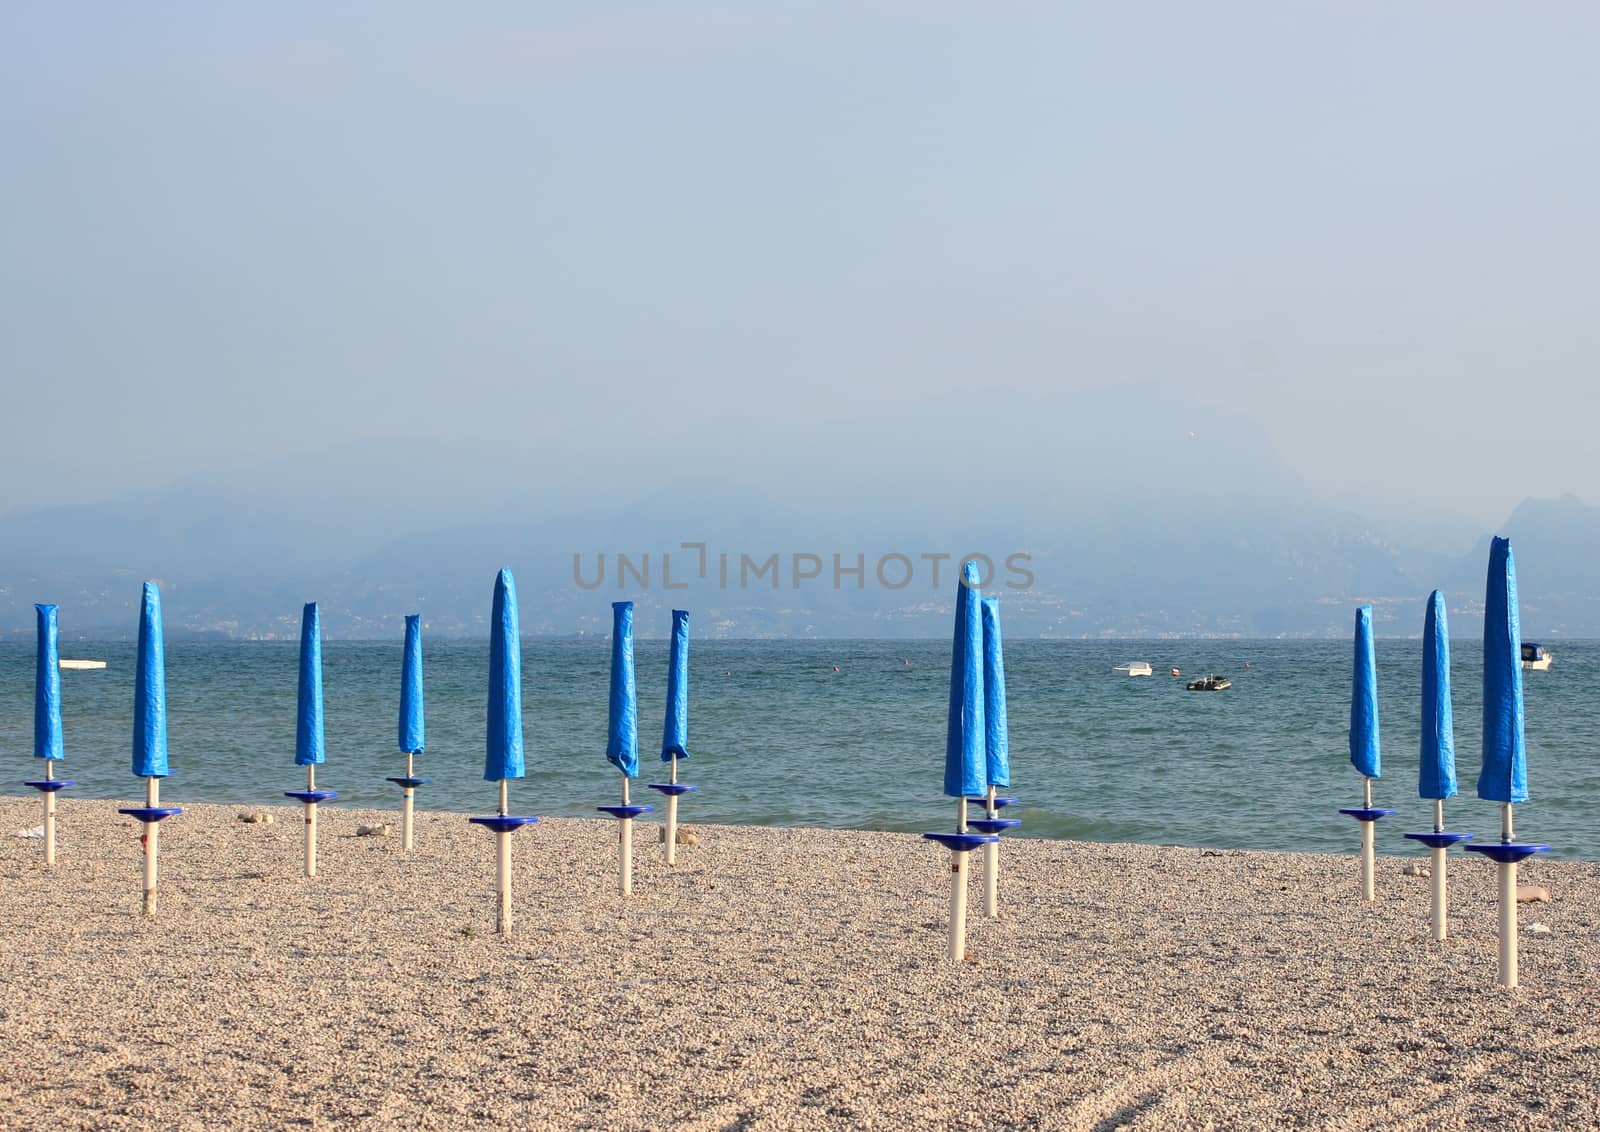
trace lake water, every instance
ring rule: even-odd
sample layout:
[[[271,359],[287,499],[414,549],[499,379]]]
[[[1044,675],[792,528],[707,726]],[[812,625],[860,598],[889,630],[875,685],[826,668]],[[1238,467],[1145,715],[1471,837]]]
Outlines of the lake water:
[[[1279,850],[1356,851],[1357,827],[1336,808],[1360,803],[1360,779],[1347,760],[1351,644],[1295,641],[1072,642],[1023,640],[1006,644],[1013,783],[1025,836]],[[701,787],[681,804],[683,821],[911,831],[949,827],[954,804],[941,795],[949,642],[807,641],[696,641],[692,647],[690,751],[680,777]],[[304,787],[304,770],[293,765],[297,655],[294,642],[169,642],[167,648],[170,763],[162,802],[286,803],[281,792]],[[617,797],[619,777],[604,759],[610,645],[600,641],[527,641],[522,652],[528,778],[511,786],[515,812],[587,817]],[[1560,857],[1600,859],[1600,709],[1588,692],[1600,674],[1600,642],[1559,642],[1552,670],[1524,674],[1531,801],[1516,810],[1519,839],[1549,842]],[[354,806],[398,808],[400,792],[384,778],[405,772],[396,744],[401,640],[324,643],[324,678],[328,760],[316,780]],[[416,772],[436,780],[417,792],[419,807],[491,813],[497,789],[482,779],[488,642],[427,641],[425,655],[428,747]],[[133,643],[62,643],[62,656],[105,658],[106,671],[62,672],[66,763],[57,771],[79,783],[67,796],[142,799],[142,782],[130,776]],[[1430,804],[1417,797],[1421,641],[1377,642],[1384,777],[1375,786],[1375,804],[1400,810],[1379,825],[1379,852],[1420,852],[1400,832],[1431,828]],[[1460,797],[1448,803],[1448,828],[1498,837],[1498,808],[1473,793],[1480,759],[1481,644],[1462,640],[1451,646]],[[41,773],[32,753],[33,645],[0,642],[0,793],[33,794],[21,782]],[[657,758],[666,678],[666,641],[636,643],[642,778],[666,779]],[[1187,693],[1185,679],[1209,671],[1230,676],[1233,688],[1219,693]],[[1158,675],[1132,679],[1111,670],[1129,659],[1151,661]],[[636,784],[635,801],[659,800]]]

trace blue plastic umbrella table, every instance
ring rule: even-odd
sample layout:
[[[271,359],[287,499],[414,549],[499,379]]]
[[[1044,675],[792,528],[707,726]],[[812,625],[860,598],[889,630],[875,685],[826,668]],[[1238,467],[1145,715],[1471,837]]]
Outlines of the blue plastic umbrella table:
[[[613,621],[606,758],[621,774],[621,804],[601,806],[597,809],[618,819],[618,886],[620,895],[629,895],[632,891],[632,821],[640,815],[653,810],[653,806],[630,804],[629,781],[639,773],[637,741],[637,716],[633,645],[633,603],[629,601],[613,602]]]
[[[143,583],[135,682],[134,723],[132,742],[132,774],[146,780],[146,801],[144,807],[120,808],[119,812],[133,817],[143,825],[144,873],[142,911],[148,917],[157,911],[160,821],[182,812],[180,808],[159,805],[159,783],[169,772],[165,707],[164,640],[159,589],[153,581]]]
[[[1434,589],[1429,598],[1424,624],[1419,779],[1419,796],[1433,801],[1432,831],[1403,834],[1406,838],[1422,843],[1430,849],[1432,896],[1431,906],[1433,938],[1439,942],[1447,938],[1447,850],[1453,845],[1471,838],[1471,834],[1445,831],[1443,802],[1457,793],[1449,670],[1449,644],[1446,606],[1442,592]]]
[[[431,782],[431,778],[415,777],[414,758],[424,752],[424,696],[421,621],[420,614],[406,615],[397,741],[399,749],[406,757],[406,775],[387,779],[402,788],[402,843],[404,851],[411,852],[414,842],[414,789]]]
[[[1003,651],[998,597],[986,596],[981,599],[983,646],[984,725],[986,758],[984,779],[988,787],[980,801],[984,807],[984,815],[966,824],[981,833],[998,835],[1021,826],[1021,820],[999,816],[1000,808],[1016,803],[1017,799],[997,797],[997,789],[1010,787],[1009,742]],[[999,844],[997,840],[984,846],[984,910],[987,918],[998,917]]]
[[[1394,813],[1393,809],[1374,808],[1372,802],[1372,783],[1381,773],[1378,715],[1377,682],[1371,605],[1362,605],[1356,610],[1355,623],[1353,676],[1349,739],[1350,761],[1363,777],[1363,804],[1355,808],[1341,808],[1340,812],[1356,819],[1361,825],[1361,878],[1363,898],[1368,901],[1375,900],[1375,848],[1374,825],[1377,820]]]
[[[958,963],[965,960],[967,855],[979,846],[998,843],[998,834],[970,832],[967,824],[967,797],[987,793],[987,752],[982,623],[978,570],[975,562],[966,562],[958,583],[952,650],[951,679],[947,723],[944,793],[956,799],[956,827],[954,833],[930,832],[922,836],[949,849],[951,876],[947,960]]]
[[[317,805],[335,799],[338,792],[317,789],[315,779],[316,767],[325,761],[320,619],[318,603],[312,602],[304,605],[300,643],[297,694],[296,763],[307,768],[306,790],[285,792],[285,796],[302,802],[305,807],[305,876],[314,877],[317,871]]]
[[[46,867],[54,867],[56,854],[56,793],[75,784],[69,780],[59,780],[54,777],[53,763],[64,758],[58,649],[57,606],[53,604],[39,604],[35,606],[37,635],[34,722],[34,756],[44,760],[44,778],[24,783],[41,792],[43,799],[44,856]]]
[[[669,781],[665,783],[649,783],[649,787],[666,796],[665,859],[668,867],[675,866],[676,853],[678,801],[681,795],[698,787],[678,782],[678,760],[690,758],[687,746],[689,701],[689,612],[673,609],[667,695],[661,760],[669,764]]]
[[[1500,842],[1469,845],[1467,849],[1484,855],[1497,863],[1499,887],[1499,985],[1512,989],[1518,985],[1517,873],[1519,863],[1532,855],[1549,851],[1549,845],[1515,842],[1513,824],[1513,806],[1529,800],[1521,670],[1520,621],[1514,560],[1510,540],[1498,537],[1492,540],[1486,585],[1483,644],[1483,757],[1477,787],[1478,797],[1501,804],[1502,826]]]
[[[510,836],[515,830],[538,821],[537,817],[509,815],[508,781],[525,776],[523,733],[521,713],[521,663],[518,612],[514,579],[509,569],[499,570],[493,596],[486,736],[485,781],[498,782],[498,813],[491,817],[471,817],[468,821],[485,827],[496,835],[497,933],[509,936],[512,924],[512,864]]]

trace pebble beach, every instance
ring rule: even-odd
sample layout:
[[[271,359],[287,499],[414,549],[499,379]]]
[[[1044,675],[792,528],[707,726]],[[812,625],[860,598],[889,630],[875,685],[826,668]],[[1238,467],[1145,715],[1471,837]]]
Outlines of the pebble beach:
[[[142,918],[140,829],[109,800],[61,799],[56,868],[45,869],[40,841],[15,836],[40,822],[37,798],[0,797],[0,1128],[301,1127],[858,1128],[1563,1128],[1600,1126],[1600,863],[1536,861],[1522,869],[1522,883],[1547,887],[1550,900],[1522,906],[1521,987],[1497,988],[1494,867],[1473,857],[1451,855],[1451,939],[1430,940],[1427,880],[1401,873],[1416,857],[1379,857],[1377,901],[1361,902],[1356,857],[1016,839],[1003,845],[1000,919],[984,919],[975,867],[966,963],[945,960],[949,855],[912,834],[699,825],[669,871],[654,823],[636,823],[633,896],[616,893],[615,824],[608,819],[547,819],[515,836],[513,934],[495,935],[492,838],[457,814],[418,810],[415,851],[402,851],[398,812],[321,807],[319,876],[304,877],[301,809],[192,805],[162,826],[159,913]],[[389,836],[357,836],[357,827],[382,823]]]

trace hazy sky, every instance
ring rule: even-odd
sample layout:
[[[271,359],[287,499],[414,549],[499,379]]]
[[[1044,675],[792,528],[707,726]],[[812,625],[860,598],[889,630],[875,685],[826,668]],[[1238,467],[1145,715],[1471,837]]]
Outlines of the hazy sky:
[[[10,4],[0,15],[0,372],[7,429],[0,450],[0,506],[88,499],[358,443],[431,446],[484,461],[504,441],[525,452],[588,445],[646,471],[676,437],[714,470],[720,437],[826,438],[835,423],[982,386],[1039,392],[1162,379],[1261,421],[1289,463],[1333,500],[1401,511],[1435,505],[1492,525],[1521,497],[1570,491],[1600,503],[1600,447],[1591,440],[1600,357],[1599,5],[1586,3],[1212,3],[996,4]]]

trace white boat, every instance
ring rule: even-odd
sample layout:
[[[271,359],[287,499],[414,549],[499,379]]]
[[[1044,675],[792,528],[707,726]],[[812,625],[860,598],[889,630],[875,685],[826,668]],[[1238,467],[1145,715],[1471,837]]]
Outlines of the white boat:
[[[58,661],[60,670],[95,670],[107,668],[107,662],[103,660],[79,659],[62,659]]]
[[[1524,670],[1548,670],[1551,666],[1554,655],[1537,642],[1523,642],[1521,646],[1521,665]]]
[[[1151,676],[1153,671],[1149,662],[1143,661],[1135,661],[1122,664],[1114,667],[1114,671],[1122,672],[1129,676]]]

